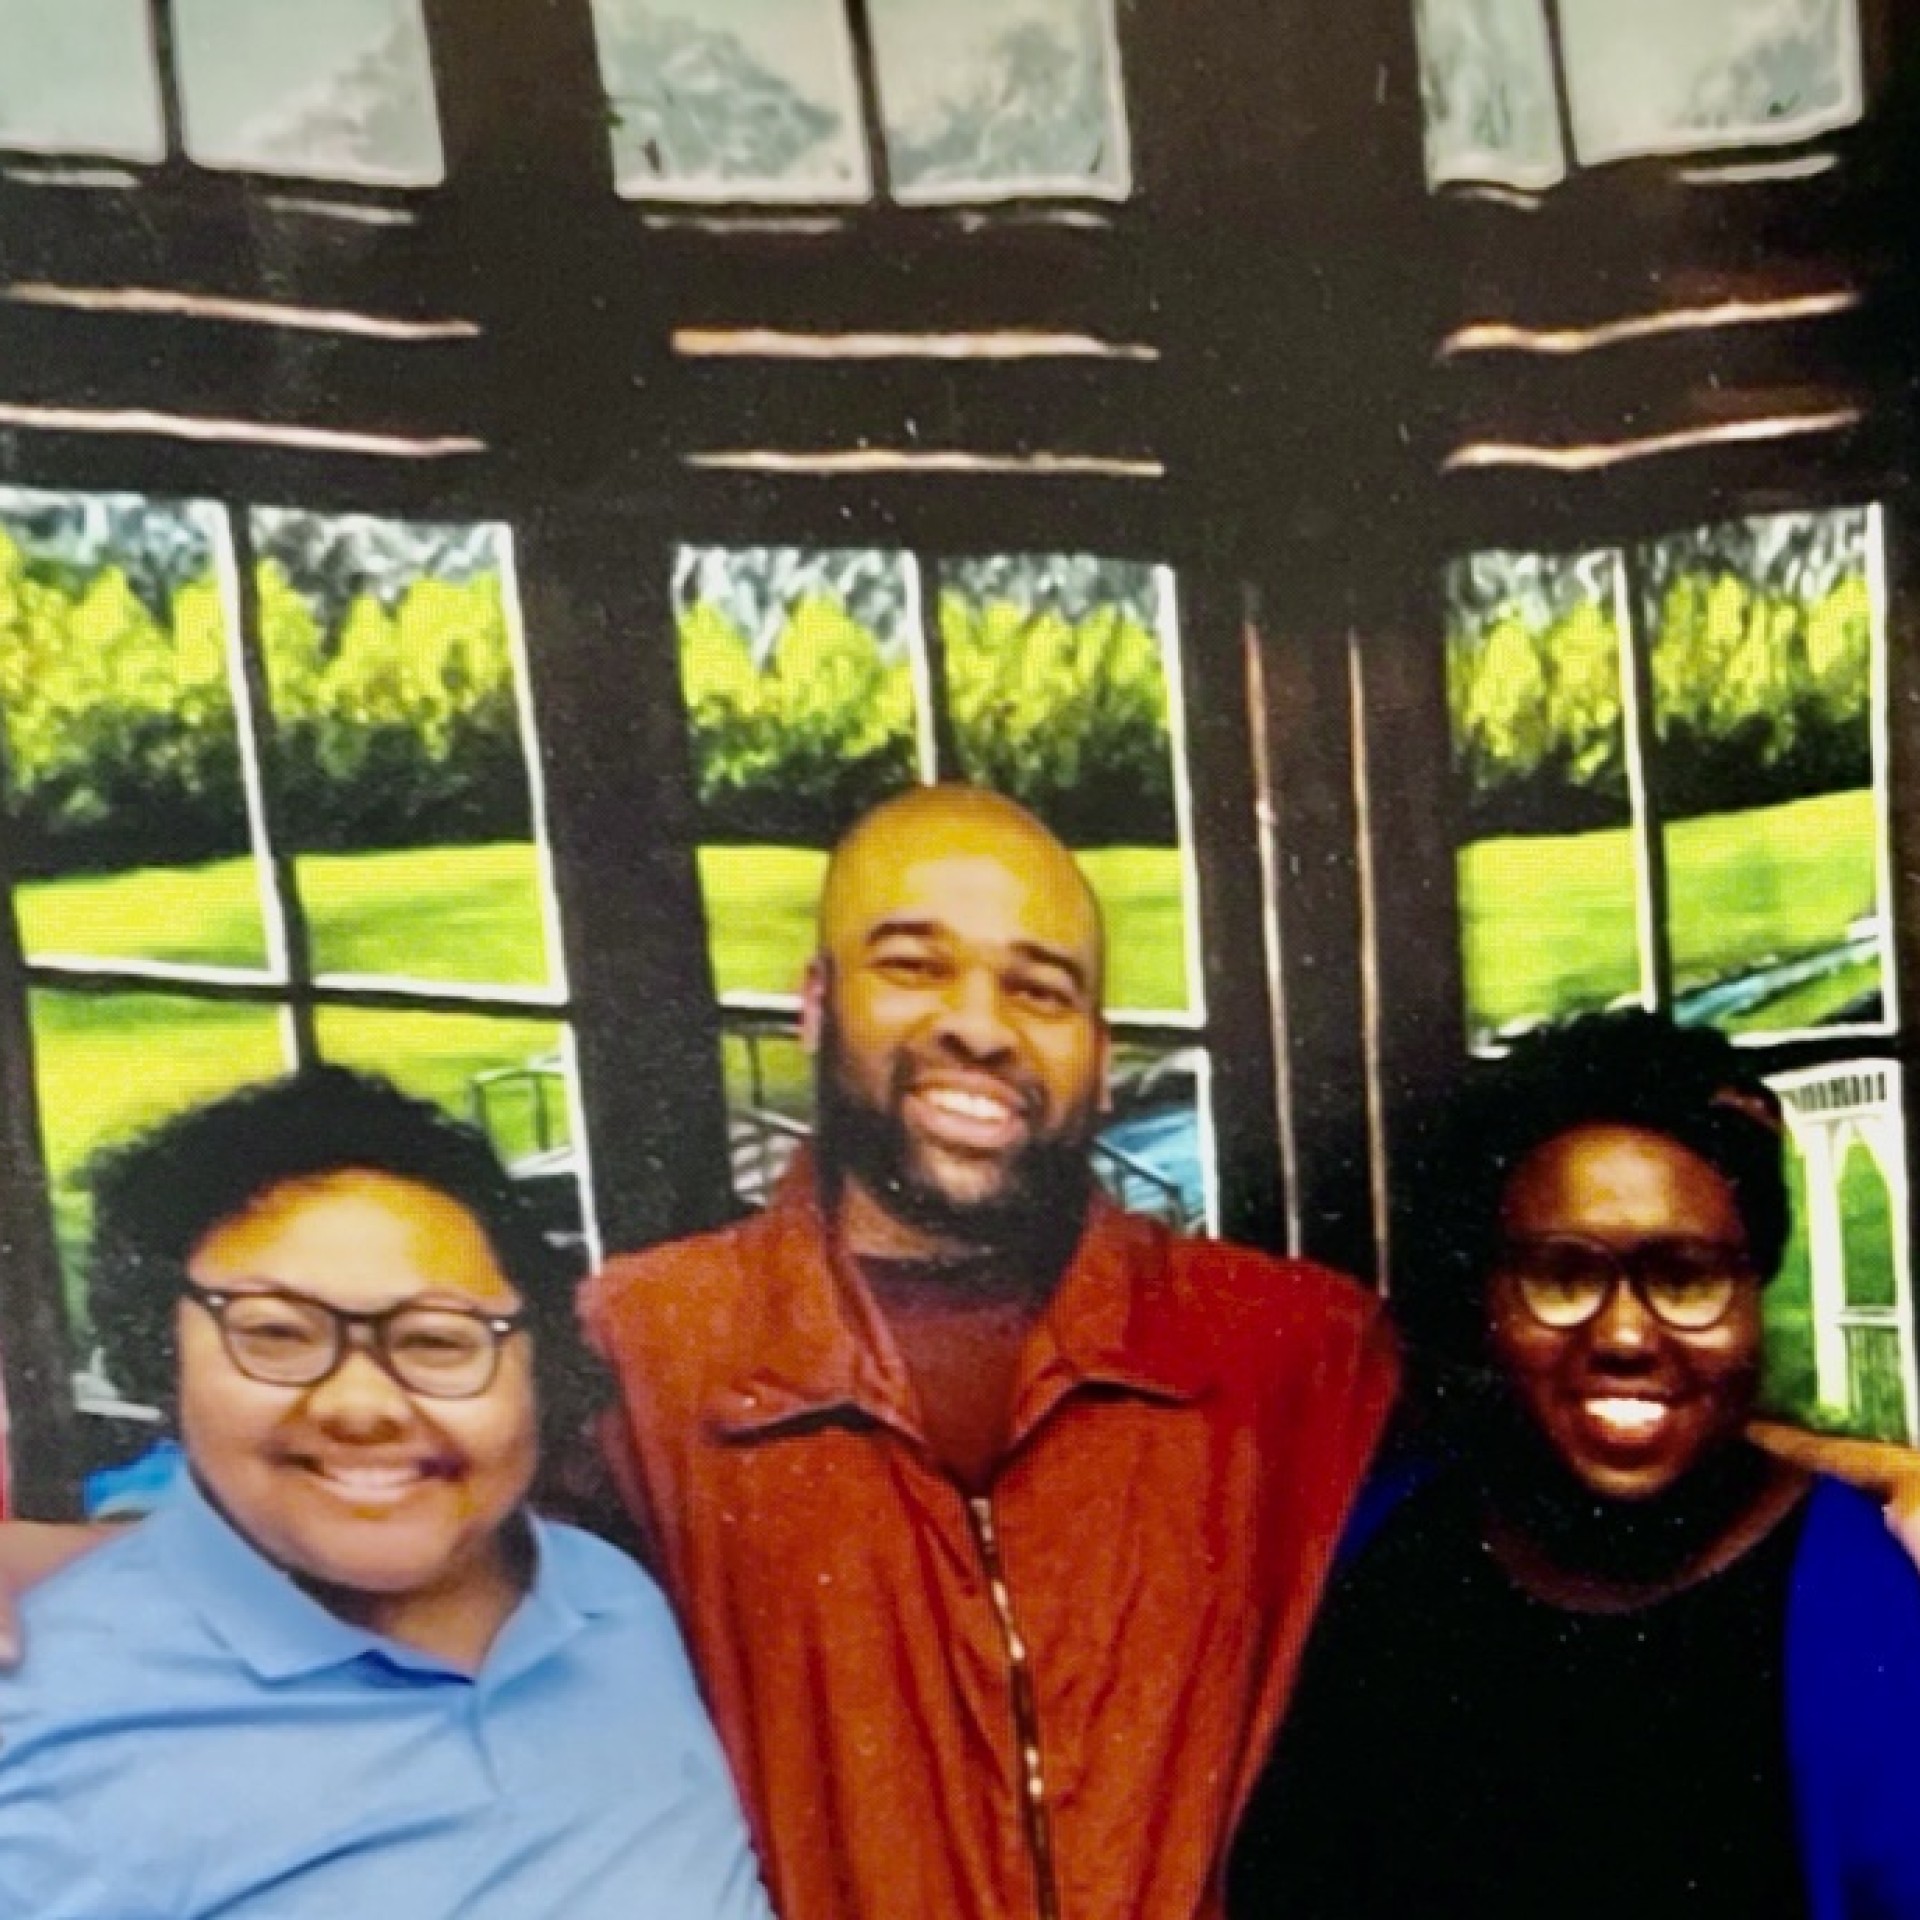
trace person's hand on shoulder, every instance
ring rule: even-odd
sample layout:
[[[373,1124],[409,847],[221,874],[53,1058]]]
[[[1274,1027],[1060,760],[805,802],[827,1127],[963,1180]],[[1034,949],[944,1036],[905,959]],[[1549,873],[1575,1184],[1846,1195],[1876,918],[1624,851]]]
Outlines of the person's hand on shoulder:
[[[1920,1569],[1920,1450],[1891,1443],[1813,1432],[1775,1420],[1753,1421],[1749,1436],[1762,1448],[1801,1467],[1847,1482],[1883,1504],[1888,1527]]]
[[[16,1666],[22,1654],[16,1599],[112,1535],[112,1528],[76,1523],[51,1524],[25,1521],[0,1522],[0,1667]]]
[[[1885,1509],[1888,1527],[1920,1569],[1920,1471],[1897,1488]]]

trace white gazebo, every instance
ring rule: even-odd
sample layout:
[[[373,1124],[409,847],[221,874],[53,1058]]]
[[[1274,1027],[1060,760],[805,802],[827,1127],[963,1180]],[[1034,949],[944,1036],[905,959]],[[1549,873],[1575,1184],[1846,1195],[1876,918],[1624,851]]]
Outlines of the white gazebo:
[[[1821,1402],[1857,1410],[1859,1361],[1874,1348],[1890,1346],[1896,1354],[1906,1440],[1920,1436],[1920,1367],[1917,1363],[1914,1306],[1909,1277],[1908,1183],[1903,1151],[1899,1065],[1884,1061],[1863,1061],[1809,1068],[1770,1077],[1781,1097],[1791,1137],[1803,1160],[1817,1388]],[[1852,1298],[1847,1270],[1840,1189],[1849,1154],[1863,1146],[1886,1185],[1889,1197],[1895,1282],[1893,1302],[1865,1303]]]

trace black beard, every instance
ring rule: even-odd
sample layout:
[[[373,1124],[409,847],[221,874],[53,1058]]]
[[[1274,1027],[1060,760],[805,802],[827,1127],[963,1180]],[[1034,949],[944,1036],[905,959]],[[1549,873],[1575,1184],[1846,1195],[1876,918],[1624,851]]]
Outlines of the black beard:
[[[816,1132],[820,1170],[830,1184],[851,1176],[896,1220],[922,1234],[966,1248],[1021,1253],[1026,1260],[1048,1260],[1077,1241],[1092,1183],[1086,1138],[1031,1139],[1005,1163],[997,1190],[974,1200],[958,1198],[915,1169],[912,1142],[898,1110],[906,1074],[898,1071],[886,1108],[876,1106],[846,1082],[837,1028],[829,1012],[816,1061]]]

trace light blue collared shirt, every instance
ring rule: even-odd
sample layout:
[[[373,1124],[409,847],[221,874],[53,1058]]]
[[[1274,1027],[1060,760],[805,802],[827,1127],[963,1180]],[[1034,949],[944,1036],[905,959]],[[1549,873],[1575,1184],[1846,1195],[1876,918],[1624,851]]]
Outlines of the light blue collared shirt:
[[[241,1538],[189,1482],[158,1515],[46,1582],[24,1602],[25,1666],[0,1678],[0,1915],[9,1920],[759,1920],[770,1920],[735,1795],[663,1597],[636,1565],[588,1534],[535,1521],[536,1579],[474,1676],[349,1625],[325,1610]]]

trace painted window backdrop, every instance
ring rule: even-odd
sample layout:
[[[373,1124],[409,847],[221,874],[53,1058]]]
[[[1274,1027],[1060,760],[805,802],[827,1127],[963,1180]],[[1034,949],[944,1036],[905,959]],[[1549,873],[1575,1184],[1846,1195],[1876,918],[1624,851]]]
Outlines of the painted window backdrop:
[[[1482,552],[1454,562],[1445,585],[1468,1023],[1477,1046],[1495,1043],[1504,1030],[1631,998],[1751,1034],[1887,1026],[1888,931],[1884,810],[1883,592],[1878,510],[1776,515],[1679,533],[1626,548],[1557,555]]]
[[[303,510],[0,490],[0,707],[4,707],[9,848],[23,878],[15,899],[29,965],[40,1106],[69,1271],[87,1230],[79,1175],[90,1152],[197,1099],[315,1058],[375,1069],[487,1126],[560,1233],[582,1228],[564,995],[532,757],[509,533],[499,525],[431,526]]]
[[[1486,551],[1455,560],[1444,581],[1466,1021],[1475,1050],[1495,1050],[1525,1028],[1622,1002],[1655,1006],[1761,1044],[1796,1035],[1889,1035],[1894,1007],[1888,909],[1882,530],[1878,508],[1764,516],[1571,555]],[[1889,1436],[1919,1433],[1899,1075],[1892,1062],[1862,1060],[1783,1073],[1798,1225],[1780,1280],[1768,1291],[1771,1395],[1796,1416]]]
[[[156,164],[170,158],[164,100],[169,82],[179,99],[181,156],[201,166],[373,185],[413,187],[437,184],[444,170],[428,43],[418,0],[171,0],[172,73],[161,74],[151,0],[0,0],[0,147]]]
[[[1861,52],[1856,0],[1415,0],[1429,185],[1487,181],[1522,190],[1548,189],[1571,169],[1637,156],[1776,147],[1807,141],[1859,120],[1862,108]]]
[[[1132,180],[1112,0],[972,0],[964,7],[933,0],[867,0],[874,96],[865,99],[844,0],[593,0],[618,189],[633,199],[829,203],[866,201],[879,192],[908,205],[1045,196],[1124,200]]]

